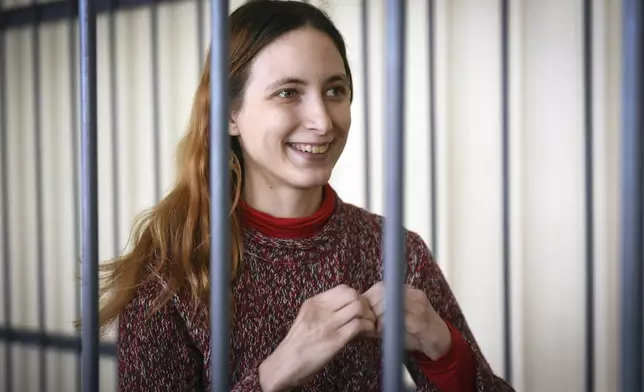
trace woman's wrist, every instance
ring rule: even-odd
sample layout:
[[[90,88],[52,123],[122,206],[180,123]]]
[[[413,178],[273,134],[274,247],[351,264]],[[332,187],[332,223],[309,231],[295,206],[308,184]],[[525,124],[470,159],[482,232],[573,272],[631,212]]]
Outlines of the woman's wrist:
[[[430,329],[431,337],[426,340],[426,343],[423,348],[423,353],[433,361],[435,361],[443,357],[450,351],[452,343],[451,332],[445,321],[441,319],[436,321]]]
[[[284,367],[283,366],[279,366],[280,362],[275,360],[274,355],[271,355],[261,363],[258,370],[260,386],[261,386],[263,392],[287,392],[291,390],[286,384],[282,375],[283,372],[279,369]]]

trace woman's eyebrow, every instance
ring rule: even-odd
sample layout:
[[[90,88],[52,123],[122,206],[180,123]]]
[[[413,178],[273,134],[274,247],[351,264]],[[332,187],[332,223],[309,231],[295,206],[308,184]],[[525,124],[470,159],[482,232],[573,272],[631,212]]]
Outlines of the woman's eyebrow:
[[[272,90],[278,87],[286,84],[290,84],[307,85],[308,83],[304,80],[300,78],[292,77],[283,77],[272,83],[267,86],[266,90]],[[347,78],[345,74],[334,74],[326,79],[326,83],[334,82],[338,81],[347,82]]]

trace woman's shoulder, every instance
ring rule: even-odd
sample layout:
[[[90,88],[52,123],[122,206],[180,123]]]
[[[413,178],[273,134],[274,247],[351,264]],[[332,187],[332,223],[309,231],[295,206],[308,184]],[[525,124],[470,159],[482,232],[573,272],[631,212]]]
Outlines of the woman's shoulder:
[[[376,276],[380,279],[384,276],[383,239],[385,218],[381,215],[368,211],[361,207],[346,203],[342,207],[342,214],[346,226],[344,231],[348,234],[346,238],[352,249],[360,249],[361,255],[367,255],[366,259],[362,259],[362,263],[367,263],[371,268],[362,268],[361,271],[375,271]],[[403,227],[403,241],[404,251],[403,268],[405,272],[406,282],[415,286],[423,286],[419,282],[426,280],[435,282],[442,279],[442,274],[434,260],[432,253],[424,239],[416,232],[407,228]]]
[[[384,216],[367,210],[354,204],[343,202],[340,208],[343,220],[347,226],[347,230],[355,235],[367,235],[376,239],[382,242],[384,231]],[[407,249],[422,252],[428,252],[429,250],[423,238],[416,232],[404,226],[402,228],[405,241],[405,245]]]
[[[164,283],[161,277],[150,274],[146,274],[138,283],[134,289],[121,317],[137,318],[140,317],[144,318],[151,313],[156,313],[158,315],[165,313],[169,313],[173,310],[174,304],[168,300],[160,306],[161,299],[164,295]]]
[[[358,233],[364,232],[378,234],[382,233],[383,221],[383,216],[377,214],[369,211],[362,207],[351,203],[340,201],[339,212],[343,222],[348,228],[348,229]]]
[[[125,307],[124,313],[130,318],[140,318],[148,321],[152,317],[158,319],[176,319],[177,314],[180,312],[183,302],[181,293],[175,293],[168,277],[169,272],[162,272],[158,264],[150,261],[144,268],[145,272],[134,289],[130,299],[128,303]]]

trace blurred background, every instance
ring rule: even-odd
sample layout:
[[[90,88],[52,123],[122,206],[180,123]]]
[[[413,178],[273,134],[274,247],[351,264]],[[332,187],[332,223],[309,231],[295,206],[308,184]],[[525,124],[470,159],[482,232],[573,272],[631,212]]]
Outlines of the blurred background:
[[[508,232],[504,236],[502,2],[498,0],[408,0],[405,123],[405,226],[419,233],[433,250],[483,350],[497,374],[510,379],[518,392],[579,392],[587,390],[586,358],[594,351],[594,391],[618,390],[620,217],[621,1],[592,0],[591,84],[584,79],[584,7],[582,0],[508,0],[508,107]],[[0,318],[4,339],[0,339],[0,381],[11,367],[15,391],[41,391],[38,374],[42,373],[49,391],[73,391],[77,386],[77,335],[72,324],[79,311],[79,186],[79,70],[77,21],[69,16],[76,2],[40,2],[34,6],[27,0],[3,0],[0,102],[2,197],[7,208],[1,217],[2,252]],[[111,259],[125,249],[133,217],[159,200],[173,182],[176,145],[184,131],[209,39],[209,1],[96,0],[100,11],[97,28],[100,260]],[[310,1],[328,12],[345,37],[356,88],[351,136],[331,182],[344,200],[383,214],[383,170],[389,162],[383,153],[384,111],[391,102],[384,87],[384,0],[361,0]],[[101,362],[101,391],[116,391],[113,333],[106,341]],[[592,130],[592,183],[586,184],[586,130]],[[594,340],[586,342],[588,302],[592,305]],[[12,331],[12,366],[6,364],[7,331]],[[593,297],[587,295],[587,263],[593,267]],[[592,97],[589,124],[585,118],[586,97]],[[586,211],[588,189],[592,189],[592,208]],[[504,280],[504,259],[510,272]],[[232,0],[231,10],[243,2]]]

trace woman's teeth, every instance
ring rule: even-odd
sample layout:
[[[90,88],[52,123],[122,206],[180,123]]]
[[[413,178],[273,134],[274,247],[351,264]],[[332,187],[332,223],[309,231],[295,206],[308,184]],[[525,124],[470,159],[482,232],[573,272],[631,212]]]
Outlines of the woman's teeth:
[[[326,143],[328,144],[320,145],[315,145],[315,146],[307,144],[291,144],[294,148],[300,151],[305,152],[316,154],[322,154],[328,151],[329,147],[330,147],[330,143]]]

